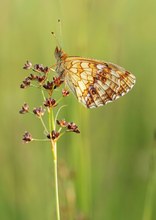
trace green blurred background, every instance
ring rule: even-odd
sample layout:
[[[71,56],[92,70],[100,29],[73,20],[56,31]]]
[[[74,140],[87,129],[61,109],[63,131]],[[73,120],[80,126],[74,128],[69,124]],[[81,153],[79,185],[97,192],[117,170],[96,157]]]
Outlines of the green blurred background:
[[[41,102],[40,94],[35,90],[20,90],[19,86],[26,74],[21,68],[27,59],[35,63],[42,63],[49,66],[55,63],[53,54],[57,43],[52,37],[50,32],[55,31],[58,38],[62,38],[64,50],[70,55],[77,55],[109,61],[123,66],[137,77],[137,84],[130,93],[113,103],[97,109],[89,110],[80,105],[72,95],[68,99],[68,107],[63,110],[62,114],[67,120],[76,122],[81,130],[81,135],[70,134],[62,139],[58,146],[59,164],[59,189],[62,220],[152,220],[156,219],[156,187],[155,152],[156,142],[154,138],[156,127],[156,102],[155,98],[156,68],[156,1],[118,0],[111,1],[105,0],[84,0],[74,1],[70,0],[32,1],[7,0],[1,1],[0,38],[0,83],[1,105],[0,152],[0,220],[48,220],[55,219],[55,199],[53,177],[53,163],[49,145],[41,143],[31,143],[25,146],[21,140],[22,135],[26,129],[36,137],[43,136],[42,128],[37,120],[31,115],[22,116],[17,113],[24,102],[28,102],[31,107],[38,106]],[[59,36],[59,26],[56,19],[62,19],[62,37]]]

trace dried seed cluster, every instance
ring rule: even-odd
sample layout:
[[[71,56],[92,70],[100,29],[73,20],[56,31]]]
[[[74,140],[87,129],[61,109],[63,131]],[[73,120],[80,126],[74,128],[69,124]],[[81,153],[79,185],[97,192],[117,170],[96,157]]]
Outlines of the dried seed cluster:
[[[68,122],[63,119],[61,120],[56,120],[56,122],[55,127],[50,127],[52,128],[51,132],[50,130],[45,128],[45,124],[49,124],[48,123],[44,123],[43,118],[46,112],[50,113],[55,108],[59,105],[59,100],[54,99],[53,96],[55,89],[61,86],[63,82],[63,80],[58,76],[59,77],[54,76],[53,79],[50,75],[51,68],[47,67],[48,66],[44,67],[43,64],[37,64],[33,65],[30,61],[26,61],[26,62],[23,67],[24,70],[29,70],[34,71],[28,75],[23,81],[20,86],[20,88],[25,89],[31,86],[33,87],[37,87],[41,89],[43,94],[44,94],[43,98],[44,98],[43,102],[40,107],[34,107],[32,111],[30,109],[28,104],[24,103],[19,112],[20,114],[31,113],[35,115],[39,118],[40,118],[45,130],[46,130],[46,138],[51,140],[56,141],[64,134],[68,132],[80,133],[80,132],[77,125],[73,122]],[[32,136],[27,130],[23,135],[23,139],[24,143],[28,143],[34,140],[35,140]],[[61,95],[63,98],[69,96],[69,91],[65,88],[61,90]],[[49,79],[52,78],[52,80]]]
[[[59,120],[61,121],[57,120],[57,124],[61,127],[63,128],[67,128],[67,131],[78,133],[80,133],[80,132],[77,125],[73,122],[67,122],[63,119],[64,120]]]

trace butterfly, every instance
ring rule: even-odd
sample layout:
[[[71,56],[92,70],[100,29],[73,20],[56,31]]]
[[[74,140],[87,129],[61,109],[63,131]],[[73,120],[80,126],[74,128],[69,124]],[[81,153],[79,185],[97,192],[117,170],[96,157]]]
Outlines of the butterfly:
[[[135,84],[136,80],[135,76],[123,68],[117,65],[110,62],[100,61],[95,59],[91,59],[75,56],[68,56],[60,47],[56,47],[54,55],[56,59],[56,66],[55,70],[58,74],[61,79],[65,82],[76,97],[80,103],[82,103],[85,107],[89,108],[93,108],[105,105],[106,104],[115,100],[129,92]]]

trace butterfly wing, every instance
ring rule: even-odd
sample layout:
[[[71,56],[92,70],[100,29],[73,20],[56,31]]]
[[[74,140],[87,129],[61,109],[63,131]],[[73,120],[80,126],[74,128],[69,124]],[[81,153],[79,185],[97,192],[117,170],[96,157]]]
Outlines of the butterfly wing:
[[[91,59],[87,59],[79,57],[68,57],[65,62],[65,68],[64,75],[65,81],[71,90],[76,96],[79,101],[88,108],[92,108],[102,106],[119,98],[127,93],[131,90],[135,83],[135,76],[118,65],[107,62],[100,61]]]

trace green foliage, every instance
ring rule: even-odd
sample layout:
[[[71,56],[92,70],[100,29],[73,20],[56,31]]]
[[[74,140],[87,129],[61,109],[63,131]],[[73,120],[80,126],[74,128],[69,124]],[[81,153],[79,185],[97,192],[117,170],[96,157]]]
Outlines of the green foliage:
[[[0,41],[0,76],[1,108],[0,153],[0,219],[9,220],[46,220],[55,219],[55,207],[53,175],[53,167],[50,146],[44,143],[31,143],[27,145],[22,144],[21,138],[24,131],[28,130],[37,137],[42,136],[42,127],[31,116],[23,117],[17,113],[24,101],[29,102],[31,107],[41,102],[37,92],[32,95],[31,89],[23,92],[19,87],[25,73],[21,68],[27,59],[35,63],[42,63],[49,66],[55,63],[53,54],[56,44],[55,40],[51,37],[51,31],[55,31],[58,38],[62,38],[64,50],[70,55],[76,55],[110,61],[124,67],[135,75],[137,79],[136,85],[130,93],[115,102],[99,108],[91,110],[86,109],[78,103],[74,97],[70,96],[68,100],[68,106],[63,110],[65,115],[75,122],[80,128],[81,132],[80,136],[70,135],[61,140],[58,147],[60,200],[61,206],[61,215],[63,220],[83,219],[98,220],[108,219],[113,220],[154,220],[156,216],[154,209],[156,202],[155,180],[156,176],[155,157],[155,144],[154,135],[156,127],[156,115],[155,88],[156,76],[155,72],[156,66],[155,59],[156,55],[155,24],[156,16],[155,9],[156,1],[115,1],[86,0],[74,1],[70,0],[54,1],[12,1],[6,0],[1,3],[1,13],[0,26],[1,30]],[[59,35],[58,17],[62,22],[62,36]]]

